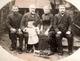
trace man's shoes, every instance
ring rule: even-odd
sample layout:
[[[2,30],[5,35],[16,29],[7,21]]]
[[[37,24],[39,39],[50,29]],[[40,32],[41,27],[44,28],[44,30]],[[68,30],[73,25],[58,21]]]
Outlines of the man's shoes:
[[[11,48],[10,47],[10,51],[13,51],[17,49]]]
[[[19,54],[22,54],[22,51],[18,51]]]
[[[19,48],[18,51],[19,54],[22,54],[23,51],[22,48]]]
[[[57,54],[62,56],[63,54],[63,52],[60,52]]]
[[[49,54],[48,52],[48,56],[56,54],[54,52],[50,52]]]
[[[27,51],[26,49],[26,53],[29,53],[28,49]]]
[[[73,52],[68,52],[69,55],[72,55]]]

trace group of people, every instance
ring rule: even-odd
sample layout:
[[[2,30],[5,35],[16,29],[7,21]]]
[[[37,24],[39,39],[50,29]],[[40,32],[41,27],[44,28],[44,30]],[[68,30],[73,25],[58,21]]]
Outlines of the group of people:
[[[25,40],[25,48],[27,53],[32,52],[34,52],[38,50],[39,44],[40,38],[39,40],[39,35],[42,34],[47,35],[48,37],[48,43],[50,47],[50,51],[51,51],[53,55],[56,51],[59,55],[63,55],[63,51],[62,40],[63,37],[66,37],[68,42],[68,51],[70,55],[73,51],[73,35],[71,30],[71,26],[72,22],[71,17],[66,13],[66,9],[64,5],[62,4],[63,5],[59,5],[59,13],[54,16],[53,15],[50,11],[50,7],[48,6],[46,6],[42,9],[44,10],[44,14],[43,14],[41,19],[37,12],[35,11],[36,9],[35,5],[30,5],[29,8],[29,12],[24,14],[23,16],[18,12],[19,10],[17,6],[13,6],[11,11],[13,11],[8,15],[6,23],[9,30],[9,37],[11,41],[11,46],[10,50],[12,51],[15,50],[19,49],[18,50],[20,54],[23,50],[23,40]],[[19,41],[19,47],[17,47],[17,37]]]

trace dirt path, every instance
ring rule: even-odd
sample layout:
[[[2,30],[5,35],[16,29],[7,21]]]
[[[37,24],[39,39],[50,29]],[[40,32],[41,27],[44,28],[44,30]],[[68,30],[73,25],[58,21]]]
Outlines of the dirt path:
[[[26,53],[22,53],[24,54],[13,54],[16,56],[24,60],[25,61],[56,61],[62,58],[64,58],[64,56],[60,56],[56,54],[48,57],[47,58],[35,56],[32,54]]]
[[[8,35],[7,34],[2,36],[2,40],[0,41],[0,45],[9,52],[15,56],[20,58],[24,60],[25,61],[56,61],[60,59],[68,56],[69,55],[65,54],[62,56],[57,55],[59,54],[55,54],[51,56],[50,56],[47,58],[46,58],[35,56],[31,53],[32,54],[23,52],[22,54],[17,54],[19,53],[15,51],[13,52],[9,50],[10,45],[10,41]]]

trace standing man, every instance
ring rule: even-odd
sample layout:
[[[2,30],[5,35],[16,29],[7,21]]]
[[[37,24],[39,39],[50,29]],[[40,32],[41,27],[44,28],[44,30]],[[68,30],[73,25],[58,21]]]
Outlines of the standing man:
[[[25,52],[31,52],[32,50],[32,45],[29,45],[28,42],[28,38],[29,34],[27,33],[25,29],[26,29],[26,26],[28,29],[28,24],[32,22],[35,28],[36,27],[40,24],[40,19],[39,15],[35,12],[36,8],[35,5],[30,5],[29,8],[29,12],[24,14],[24,15],[21,22],[21,28],[23,32],[25,40],[25,44],[27,44],[26,48],[27,46],[27,51]],[[35,48],[37,51],[38,47],[38,42],[35,46],[37,47]]]
[[[42,26],[41,26],[43,30],[42,29],[42,33],[48,36],[48,45],[49,43],[51,53],[49,54],[52,54],[57,51],[57,47],[55,46],[57,46],[55,36],[55,32],[53,26],[54,22],[53,24],[54,20],[54,17],[52,13],[51,15],[50,8],[49,6],[46,6],[42,9],[44,10],[44,14],[42,16]]]
[[[54,21],[55,19],[54,23],[55,21],[54,26],[56,32],[57,42],[58,48],[58,52],[61,56],[63,53],[62,40],[63,37],[66,37],[68,41],[68,51],[70,55],[72,53],[73,43],[73,36],[71,30],[71,22],[72,24],[71,18],[66,12],[65,6],[63,5],[59,5],[59,13],[55,15]]]
[[[22,43],[23,39],[22,38],[22,33],[20,28],[20,24],[22,17],[22,15],[18,12],[19,10],[17,6],[13,6],[11,11],[13,11],[8,15],[7,20],[7,26],[9,29],[9,37],[11,40],[11,51],[16,50],[17,46],[17,36],[19,39],[19,52],[22,52],[22,48],[23,44],[22,45],[23,41]]]

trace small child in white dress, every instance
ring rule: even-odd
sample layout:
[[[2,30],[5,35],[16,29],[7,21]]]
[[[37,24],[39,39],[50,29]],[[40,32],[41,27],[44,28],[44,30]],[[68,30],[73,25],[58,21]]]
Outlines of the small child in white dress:
[[[39,28],[34,26],[33,23],[35,21],[29,21],[28,23],[28,27],[25,28],[25,31],[28,32],[29,36],[28,41],[28,46],[29,44],[32,48],[31,49],[33,48],[33,50],[37,50],[38,48],[39,39],[38,36],[39,32]]]

